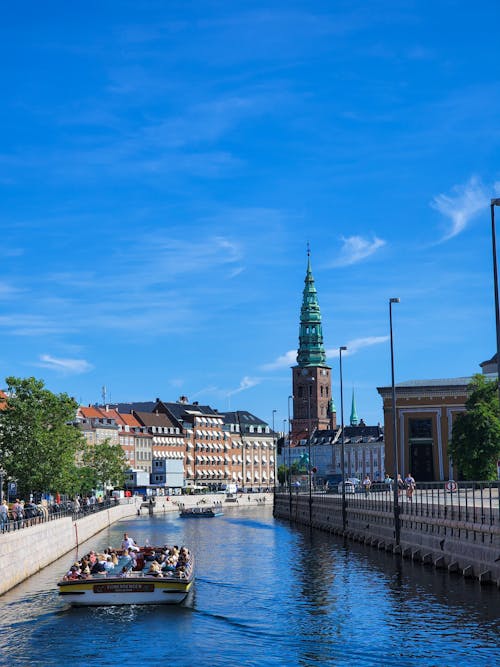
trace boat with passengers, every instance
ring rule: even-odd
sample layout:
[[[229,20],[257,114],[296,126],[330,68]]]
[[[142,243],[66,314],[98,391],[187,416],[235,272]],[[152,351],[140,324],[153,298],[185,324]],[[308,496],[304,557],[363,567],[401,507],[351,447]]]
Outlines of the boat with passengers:
[[[142,604],[176,604],[182,602],[188,594],[194,582],[194,557],[186,547],[155,547],[149,546],[136,546],[132,549],[105,550],[109,553],[97,554],[90,552],[87,559],[102,564],[102,569],[94,565],[90,569],[86,556],[72,566],[68,572],[57,584],[61,596],[73,606],[98,606]],[[179,554],[179,559],[174,558],[176,549]]]

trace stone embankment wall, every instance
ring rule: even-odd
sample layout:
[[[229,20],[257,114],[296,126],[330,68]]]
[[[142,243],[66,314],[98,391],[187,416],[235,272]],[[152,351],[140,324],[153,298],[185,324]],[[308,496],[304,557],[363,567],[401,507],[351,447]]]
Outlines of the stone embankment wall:
[[[224,496],[203,495],[199,496],[163,497],[157,498],[153,506],[139,498],[134,498],[129,502],[90,515],[74,521],[69,517],[54,520],[13,531],[0,534],[0,595],[39,571],[47,565],[76,548],[91,537],[119,520],[151,512],[157,514],[179,511],[179,503],[189,507],[202,503],[207,506],[220,501],[225,512],[230,509],[250,509],[267,502],[269,507],[272,502],[272,494],[241,495],[235,503],[226,503]]]
[[[431,506],[429,516],[419,516],[402,512],[400,518],[400,546],[395,543],[394,518],[392,507],[382,506],[379,510],[358,505],[347,507],[346,531],[343,530],[341,497],[336,496],[313,496],[311,509],[312,526],[378,548],[433,567],[459,573],[466,577],[476,578],[482,583],[496,583],[500,588],[500,527],[487,519],[479,524],[463,521],[432,517]],[[284,493],[275,495],[274,508],[274,517],[306,525],[311,525],[309,499],[307,495],[291,495]]]
[[[80,544],[110,525],[117,521],[137,514],[137,506],[135,501],[98,512],[74,521],[69,516],[6,533],[0,534],[0,595],[52,562],[75,548]]]

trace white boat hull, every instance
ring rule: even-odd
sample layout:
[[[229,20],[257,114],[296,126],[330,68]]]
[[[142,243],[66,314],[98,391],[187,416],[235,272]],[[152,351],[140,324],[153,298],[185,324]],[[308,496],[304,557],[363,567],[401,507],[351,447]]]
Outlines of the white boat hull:
[[[62,581],[58,583],[60,595],[64,597],[67,602],[74,606],[98,606],[142,604],[177,604],[183,601],[187,595],[193,583],[193,579],[187,580],[173,580],[165,578],[139,577],[121,578],[111,578],[90,579],[75,581]]]

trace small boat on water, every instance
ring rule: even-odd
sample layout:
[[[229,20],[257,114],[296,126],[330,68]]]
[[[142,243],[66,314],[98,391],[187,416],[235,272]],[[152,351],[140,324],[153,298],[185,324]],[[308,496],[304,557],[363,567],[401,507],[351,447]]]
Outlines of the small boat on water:
[[[162,547],[145,546],[137,550],[135,563],[131,569],[127,569],[129,557],[121,550],[117,550],[118,562],[111,571],[74,578],[67,575],[57,583],[60,595],[73,606],[102,606],[140,604],[174,604],[182,602],[186,597],[194,582],[194,556],[190,553],[188,562],[181,569],[161,572],[151,570],[151,566],[155,559],[155,555],[161,553]]]
[[[180,508],[180,517],[183,518],[209,518],[223,515],[223,511],[221,507],[215,506],[210,507],[202,507]]]

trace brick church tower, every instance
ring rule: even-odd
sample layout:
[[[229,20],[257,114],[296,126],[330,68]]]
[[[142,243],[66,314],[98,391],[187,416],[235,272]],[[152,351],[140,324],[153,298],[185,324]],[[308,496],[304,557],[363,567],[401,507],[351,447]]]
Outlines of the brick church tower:
[[[326,355],[323,343],[321,316],[314,279],[312,274],[309,248],[308,258],[301,310],[299,337],[299,347],[297,355],[297,365],[292,367],[293,389],[293,415],[291,433],[293,443],[307,438],[317,430],[332,429],[336,427],[336,415],[331,392],[331,367],[326,364]]]

